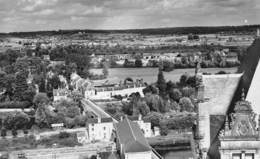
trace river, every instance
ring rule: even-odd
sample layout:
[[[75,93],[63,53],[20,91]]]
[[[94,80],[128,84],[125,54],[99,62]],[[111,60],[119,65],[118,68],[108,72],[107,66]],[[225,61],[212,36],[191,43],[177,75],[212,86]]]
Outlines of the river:
[[[109,71],[108,80],[117,81],[117,82],[121,80],[123,80],[122,81],[128,77],[129,77],[135,80],[136,79],[140,79],[142,78],[145,82],[150,83],[154,82],[157,80],[158,68],[109,68],[108,73]],[[186,69],[176,69],[170,72],[164,72],[164,76],[166,80],[177,81],[178,81],[181,75],[185,73],[187,73],[191,75],[194,75],[195,68],[188,68]],[[203,68],[202,67],[201,72],[214,73],[212,74],[219,72],[219,71],[223,71],[231,73],[235,73],[237,70],[236,66],[231,68]],[[102,73],[102,69],[91,69],[90,71],[97,74],[101,74]]]

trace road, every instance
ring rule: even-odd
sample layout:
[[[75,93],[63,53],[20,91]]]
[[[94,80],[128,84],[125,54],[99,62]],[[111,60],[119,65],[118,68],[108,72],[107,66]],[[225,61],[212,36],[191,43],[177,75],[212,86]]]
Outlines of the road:
[[[91,101],[87,99],[84,99],[80,102],[82,102],[84,109],[84,111],[91,111],[99,117],[102,118],[112,118],[115,123],[119,122],[118,121],[112,117],[112,116],[107,113],[101,108],[97,105]]]

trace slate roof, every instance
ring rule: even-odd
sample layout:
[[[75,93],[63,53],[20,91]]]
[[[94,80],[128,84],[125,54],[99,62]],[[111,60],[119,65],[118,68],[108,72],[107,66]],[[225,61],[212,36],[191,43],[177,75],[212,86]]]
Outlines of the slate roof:
[[[115,126],[117,134],[120,144],[122,144],[125,153],[130,152],[142,152],[151,151],[151,148],[144,136],[138,124],[134,122],[133,122],[126,117],[124,120],[116,124]]]
[[[207,100],[204,102],[199,104],[203,107],[203,111],[207,111],[204,113],[209,113],[212,115],[225,115],[227,111],[228,110],[234,95],[236,91],[239,84],[241,78],[243,74],[225,74],[221,75],[203,75],[204,93],[204,98]]]
[[[247,97],[246,95],[246,100],[252,103],[252,106],[255,113],[260,114],[260,106],[259,108],[260,102],[259,94],[260,92],[260,62],[258,62],[258,64],[254,74],[253,79],[252,78],[251,84],[248,90]]]

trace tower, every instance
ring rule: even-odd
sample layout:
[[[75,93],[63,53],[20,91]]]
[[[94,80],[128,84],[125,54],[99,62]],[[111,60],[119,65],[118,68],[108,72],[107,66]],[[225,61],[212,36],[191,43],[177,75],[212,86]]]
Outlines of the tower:
[[[221,156],[221,159],[255,159],[260,157],[260,149],[259,147],[260,143],[259,128],[255,121],[255,114],[252,109],[250,102],[246,101],[244,98],[244,93],[242,93],[242,95],[241,100],[237,102],[234,109],[235,113],[231,114],[231,118],[230,127],[229,126],[229,121],[227,117],[226,119],[225,126],[219,136],[220,142],[220,146],[219,148]]]

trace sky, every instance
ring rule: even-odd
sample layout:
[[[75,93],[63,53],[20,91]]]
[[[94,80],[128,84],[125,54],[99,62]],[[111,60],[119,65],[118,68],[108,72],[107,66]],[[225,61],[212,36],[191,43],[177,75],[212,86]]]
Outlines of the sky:
[[[29,31],[49,30],[70,29],[138,29],[147,28],[170,27],[195,26],[214,26],[239,25],[260,24],[260,0],[0,0],[0,32]]]

